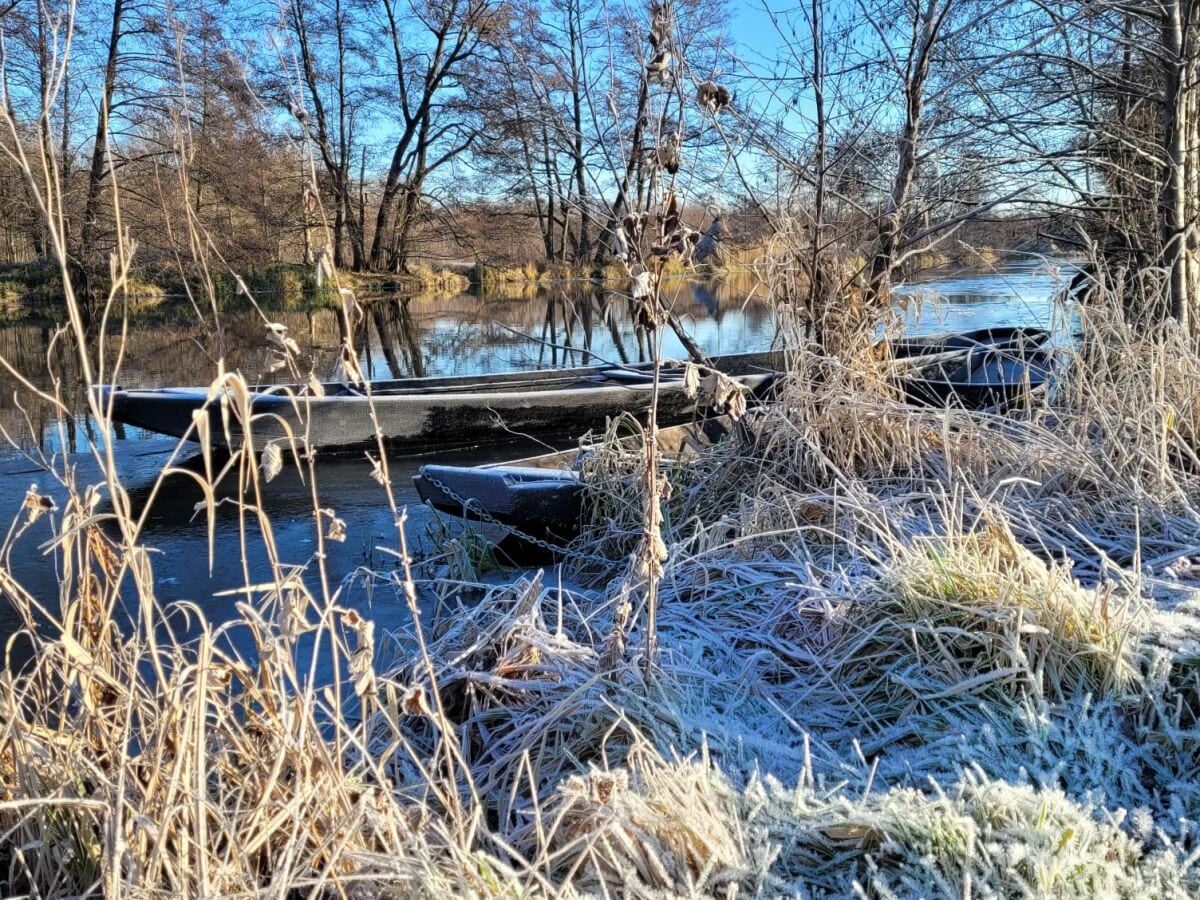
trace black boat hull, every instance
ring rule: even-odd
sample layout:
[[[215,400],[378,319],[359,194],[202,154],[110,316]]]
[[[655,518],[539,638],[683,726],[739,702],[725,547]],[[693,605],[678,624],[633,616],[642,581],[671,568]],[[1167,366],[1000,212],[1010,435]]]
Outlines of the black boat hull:
[[[955,406],[975,410],[1009,407],[1026,399],[1034,392],[1044,389],[1050,379],[1054,363],[1053,352],[1040,349],[1020,352],[990,350],[970,353],[963,362],[899,379],[906,396],[913,402],[931,406]]]
[[[251,432],[257,449],[269,442],[291,440],[316,448],[349,449],[374,444],[379,434],[387,444],[413,450],[467,446],[510,439],[523,434],[572,435],[603,425],[606,419],[627,413],[644,419],[655,395],[650,366],[617,369],[601,367],[506,374],[495,376],[412,379],[372,384],[369,397],[338,384],[325,385],[323,397],[299,387],[250,394]],[[209,440],[216,446],[242,446],[245,431],[229,388],[211,395],[206,388],[173,388],[146,391],[105,389],[100,401],[111,404],[113,420],[150,431],[200,441],[197,419],[207,412]],[[756,397],[768,392],[783,365],[780,353],[755,353],[711,358],[712,366],[736,379]],[[665,425],[689,420],[697,411],[697,400],[686,394],[681,367],[666,369],[658,388],[658,420]]]
[[[578,534],[583,506],[583,487],[574,465],[584,448],[576,448],[498,464],[474,466],[424,465],[413,479],[420,499],[442,512],[490,524],[498,524],[517,529],[521,534],[557,545],[565,544]],[[703,448],[726,438],[736,426],[728,417],[717,417],[658,430],[655,442],[664,460],[678,461],[691,458]],[[638,447],[642,436],[632,435],[623,439],[629,449]]]

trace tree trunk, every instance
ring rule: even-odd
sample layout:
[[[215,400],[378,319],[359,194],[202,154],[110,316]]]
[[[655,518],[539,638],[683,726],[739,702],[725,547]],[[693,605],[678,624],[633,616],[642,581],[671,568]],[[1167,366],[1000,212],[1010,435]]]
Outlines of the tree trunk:
[[[952,0],[930,0],[921,18],[921,28],[910,57],[904,89],[905,101],[905,119],[898,145],[897,168],[888,200],[888,208],[878,224],[877,249],[872,261],[867,299],[873,305],[883,305],[890,301],[891,284],[898,265],[898,257],[903,245],[904,217],[919,167],[921,126],[924,104],[924,94],[932,53],[941,23]]]
[[[580,219],[579,235],[575,250],[575,263],[584,262],[590,257],[591,245],[589,230],[589,213],[586,180],[586,162],[584,154],[583,121],[583,52],[581,48],[582,37],[579,27],[579,3],[572,2],[568,11],[570,48],[572,103],[572,150],[574,158],[574,180]]]
[[[87,261],[93,254],[99,231],[98,216],[102,185],[105,177],[109,130],[109,115],[116,82],[123,14],[125,10],[125,0],[114,0],[110,35],[91,160],[79,245],[74,260],[75,276],[82,280],[75,286],[83,303],[84,318],[91,319],[96,302]]]
[[[1198,151],[1189,142],[1189,136],[1194,130],[1192,110],[1194,89],[1190,81],[1189,38],[1190,22],[1186,21],[1182,0],[1173,0],[1163,6],[1162,43],[1170,61],[1165,72],[1163,119],[1166,163],[1159,203],[1159,217],[1163,263],[1169,270],[1168,291],[1170,314],[1186,328],[1190,328],[1195,298],[1195,263],[1189,200],[1189,171],[1193,169],[1191,157]]]

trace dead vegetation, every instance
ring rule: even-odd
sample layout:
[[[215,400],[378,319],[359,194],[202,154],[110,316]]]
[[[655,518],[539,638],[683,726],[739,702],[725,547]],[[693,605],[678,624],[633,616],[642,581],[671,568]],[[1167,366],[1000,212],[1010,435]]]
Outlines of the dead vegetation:
[[[382,446],[371,459],[396,530],[378,549],[392,564],[362,573],[379,601],[406,605],[412,631],[387,637],[349,607],[324,568],[324,546],[353,526],[313,499],[313,551],[299,563],[276,544],[261,498],[284,464],[319,478],[301,433],[256,455],[246,381],[227,371],[214,382],[247,439],[226,464],[209,454],[211,419],[197,417],[202,468],[162,472],[198,482],[206,494],[196,511],[215,530],[213,484],[225,464],[244,488],[237,504],[241,559],[246,581],[234,620],[209,623],[199,605],[160,603],[155,573],[176,562],[155,557],[132,510],[105,428],[92,448],[104,479],[81,485],[70,468],[51,468],[70,498],[60,509],[32,488],[0,547],[0,590],[21,616],[29,663],[0,670],[0,883],[7,893],[46,896],[559,896],[1194,896],[1200,889],[1200,692],[1193,612],[1198,529],[1200,349],[1180,324],[1130,322],[1124,291],[1093,291],[1077,351],[1053,393],[1005,416],[903,405],[870,347],[880,311],[834,263],[783,232],[760,261],[793,348],[790,384],[774,404],[741,416],[736,435],[690,462],[660,468],[650,440],[631,449],[612,438],[583,464],[590,520],[566,565],[499,584],[414,567]],[[29,160],[14,159],[45,219],[85,387],[120,377],[120,349],[88,340],[64,234]],[[57,597],[31,595],[14,575],[14,557],[36,549],[53,554],[62,574]],[[262,318],[282,372],[303,381],[285,324]],[[127,285],[133,246],[117,243],[103,316]],[[359,312],[333,263],[318,267],[348,320]],[[703,88],[706,113],[732,119],[739,105],[718,85]],[[341,377],[361,383],[352,334],[342,334]],[[209,275],[195,298],[219,328],[217,292]],[[55,538],[31,550],[28,524],[53,516]],[[660,316],[660,258],[643,300],[647,316]],[[677,214],[663,247],[689,243]],[[109,413],[89,390],[89,414],[103,425]],[[655,84],[668,82],[656,31]],[[58,385],[41,398],[67,417]],[[249,560],[264,562],[270,577],[252,583]],[[438,615],[423,616],[419,596],[436,596]],[[650,271],[639,261],[626,272],[635,283]]]
[[[642,456],[615,443],[586,462],[599,528],[581,538],[594,588],[532,576],[498,588],[441,580],[442,615],[415,626],[384,664],[371,624],[281,565],[277,580],[248,592],[239,619],[174,639],[170,623],[204,621],[199,608],[163,608],[154,600],[151,558],[140,547],[96,538],[86,490],[61,519],[58,551],[69,564],[58,608],[41,608],[6,576],[5,593],[25,611],[37,660],[0,681],[4,709],[0,771],[7,889],[46,894],[246,893],[282,886],[321,893],[730,895],[736,893],[907,896],[1188,896],[1198,888],[1193,820],[1199,811],[1196,666],[1186,639],[1164,640],[1152,587],[1187,595],[1188,585],[1163,570],[1191,526],[1197,476],[1184,464],[1185,434],[1129,427],[1148,411],[1089,406],[1145,365],[1089,346],[1100,358],[1125,361],[1103,370],[1081,360],[1055,396],[1011,417],[915,410],[861,391],[865,372],[798,382],[780,403],[745,418],[741,432],[690,463],[669,467],[656,658],[647,680],[641,574],[620,560],[636,549],[641,507],[627,499]],[[130,627],[113,608],[120,579],[133,579],[139,613]],[[403,569],[374,576],[403,603],[422,588]],[[314,684],[305,644],[333,659],[334,684]],[[1132,336],[1105,319],[1094,341],[1128,341]],[[1167,462],[1161,478],[1146,482],[1147,456]],[[58,513],[31,504],[22,517]]]

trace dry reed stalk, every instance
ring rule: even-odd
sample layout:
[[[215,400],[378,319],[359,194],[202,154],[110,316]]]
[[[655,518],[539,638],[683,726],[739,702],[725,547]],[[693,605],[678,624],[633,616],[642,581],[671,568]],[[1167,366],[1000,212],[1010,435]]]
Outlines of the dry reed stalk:
[[[1162,896],[1196,893],[1200,690],[1193,655],[1146,639],[1152,623],[1134,561],[1160,567],[1196,543],[1198,352],[1176,329],[1131,327],[1112,296],[1098,296],[1085,318],[1086,339],[1059,391],[1011,417],[903,407],[868,347],[874,323],[858,308],[821,322],[826,347],[797,349],[793,381],[778,403],[745,419],[741,436],[688,463],[660,470],[651,427],[643,448],[632,454],[612,440],[584,465],[595,527],[581,539],[596,551],[612,548],[617,585],[590,592],[529,579],[486,591],[427,630],[381,445],[376,471],[397,527],[397,573],[377,575],[413,613],[413,640],[396,667],[378,672],[371,624],[342,604],[322,565],[330,514],[316,505],[316,471],[298,433],[285,454],[313,480],[316,553],[304,566],[287,563],[263,511],[264,486],[286,455],[258,450],[246,381],[223,371],[213,385],[246,439],[222,472],[215,469],[208,418],[195,425],[206,451],[201,483],[211,535],[214,481],[234,476],[242,489],[238,522],[246,584],[235,620],[215,626],[192,604],[165,607],[155,595],[155,570],[105,437],[96,449],[106,497],[61,472],[70,499],[52,512],[34,491],[0,549],[0,587],[25,621],[32,663],[0,673],[0,876],[7,891],[53,895],[378,894],[474,895],[820,893]],[[63,576],[58,598],[33,597],[11,573],[34,517],[49,516]],[[80,311],[68,288],[68,307],[87,381],[119,372],[120,347],[89,351]],[[653,561],[650,591],[624,567],[639,543]],[[813,297],[814,272],[774,272],[792,293]],[[132,248],[121,244],[114,258],[114,291],[127,275]],[[271,579],[250,584],[250,556],[267,561]],[[116,611],[126,593],[136,606],[131,622]],[[336,673],[331,685],[316,681],[319,663]],[[50,219],[53,185],[39,195]],[[287,335],[271,331],[289,361]]]

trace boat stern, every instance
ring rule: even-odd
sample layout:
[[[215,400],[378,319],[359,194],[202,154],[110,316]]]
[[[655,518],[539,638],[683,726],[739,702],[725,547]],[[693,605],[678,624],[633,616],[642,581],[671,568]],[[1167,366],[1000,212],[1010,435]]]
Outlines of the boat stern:
[[[105,384],[91,386],[92,396],[94,400],[95,408],[108,415],[114,420],[121,421],[124,413],[125,401],[125,392],[119,385]]]

